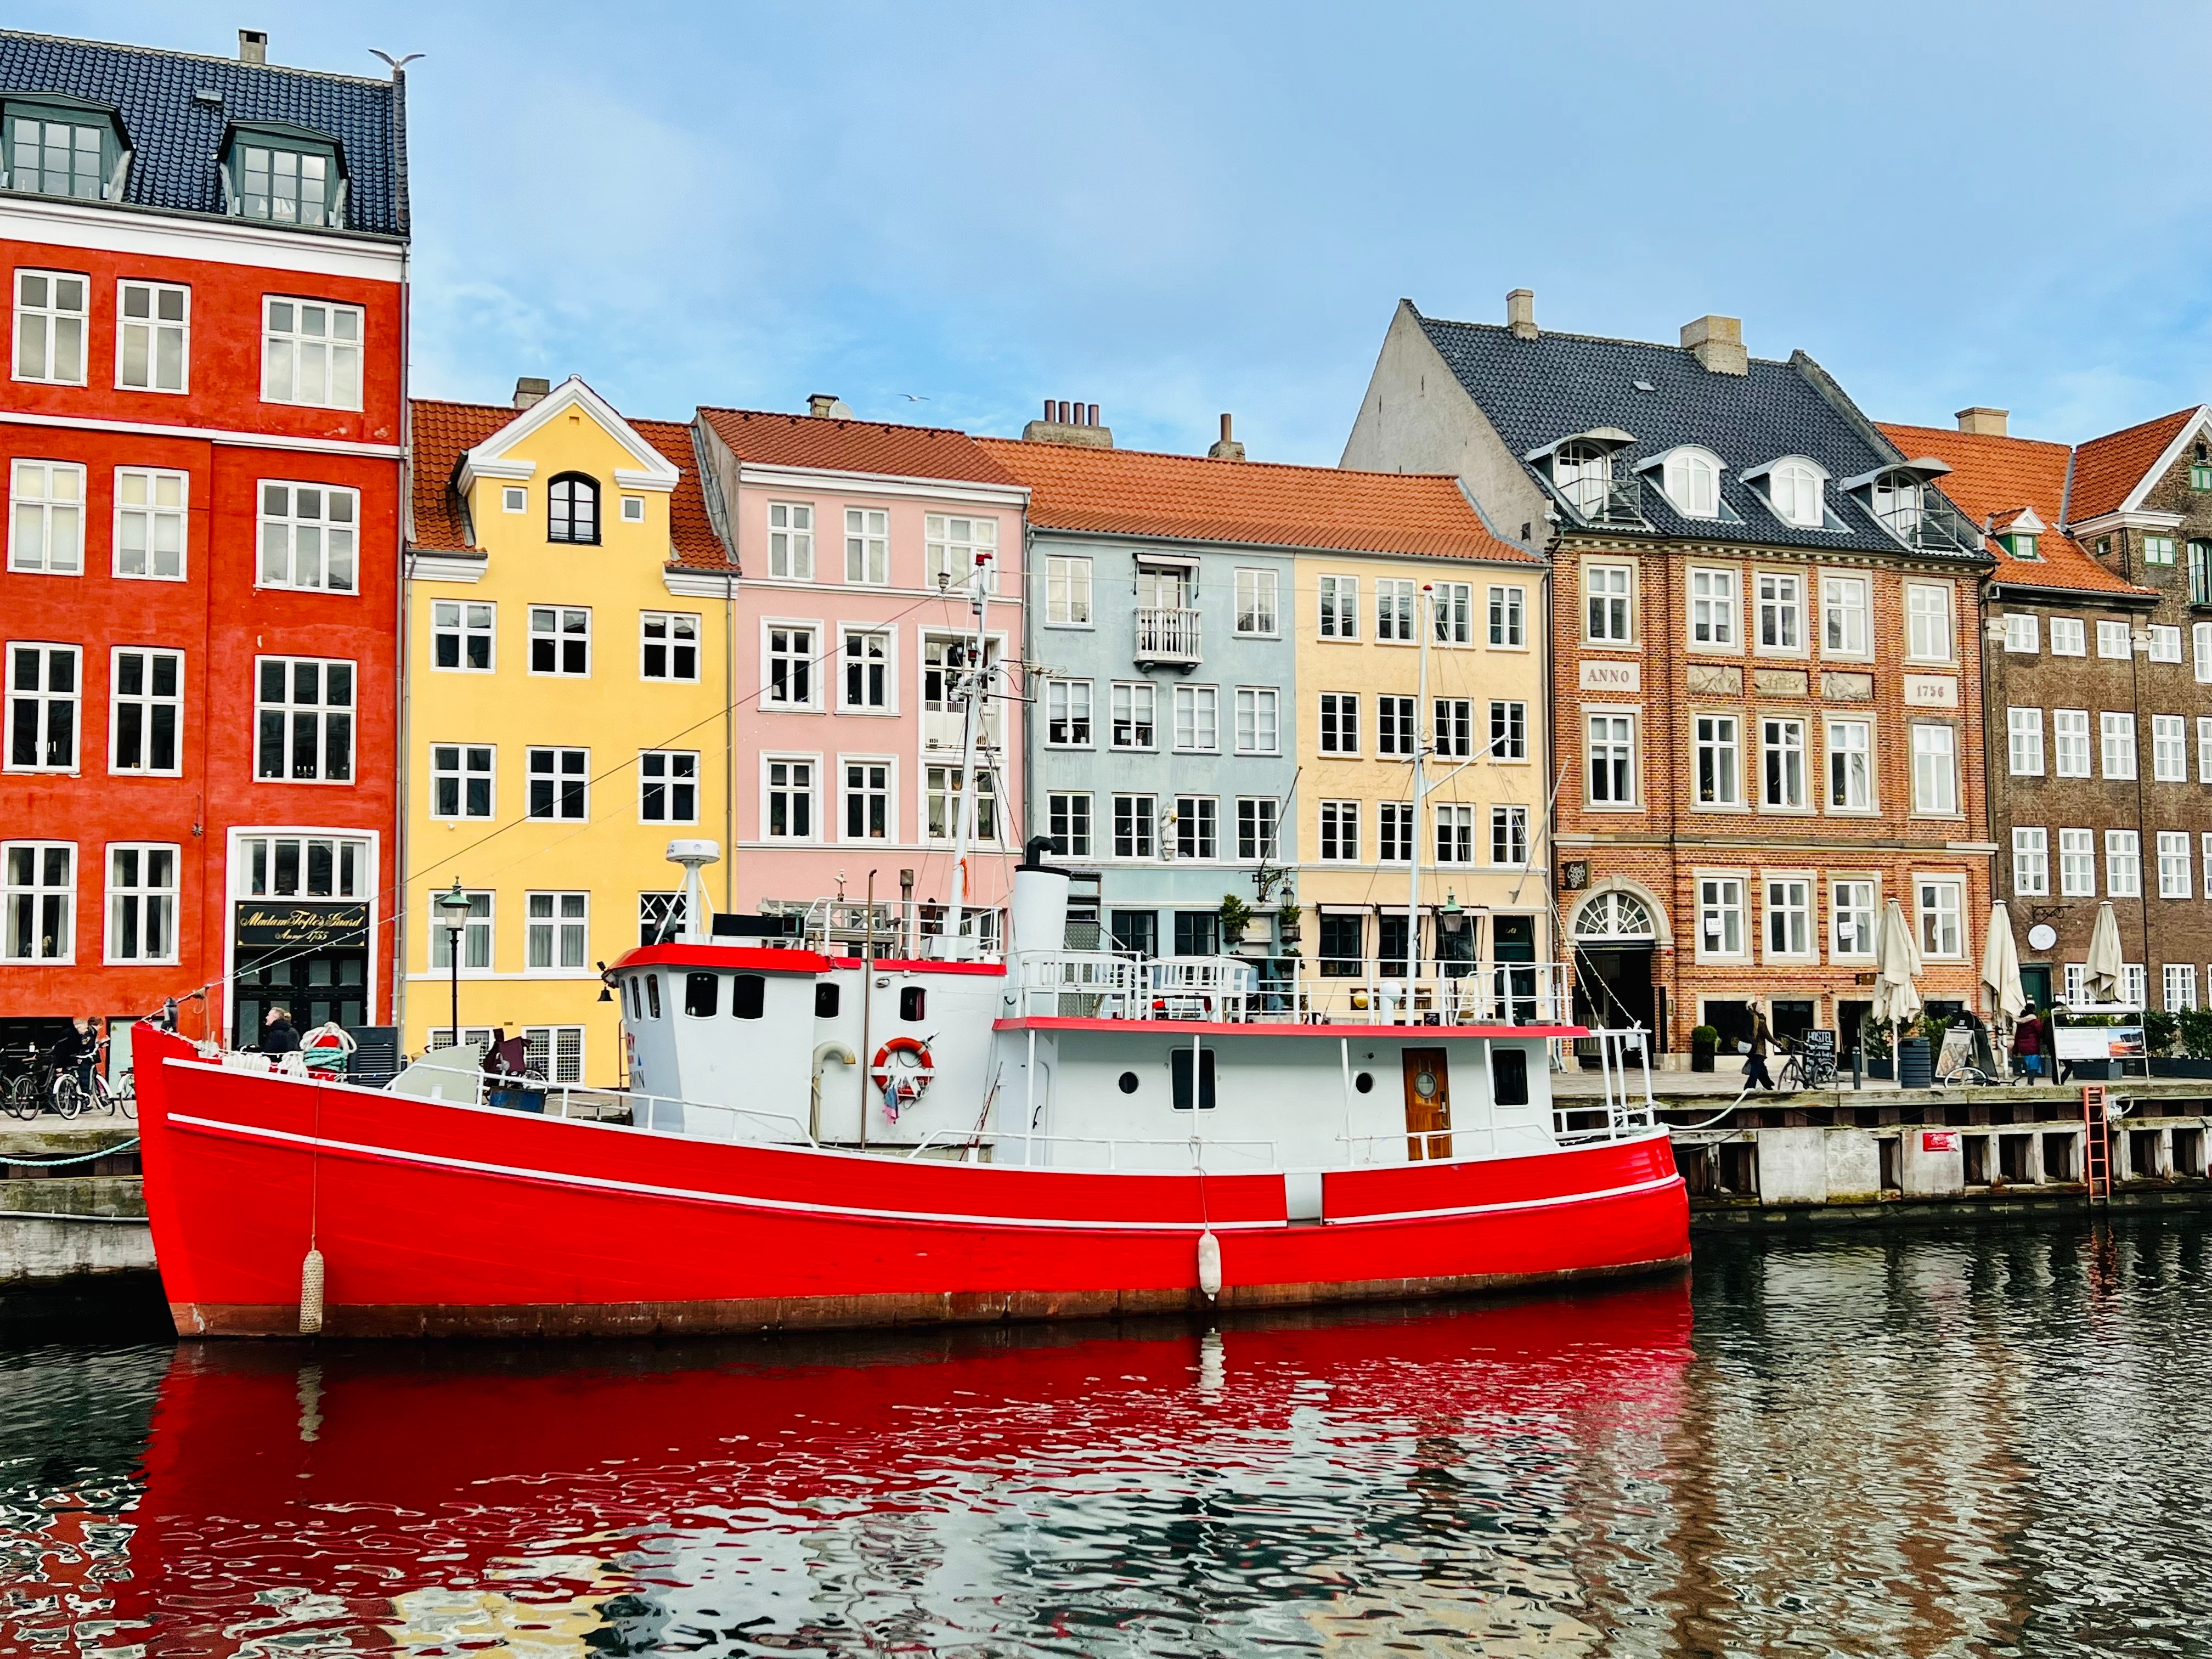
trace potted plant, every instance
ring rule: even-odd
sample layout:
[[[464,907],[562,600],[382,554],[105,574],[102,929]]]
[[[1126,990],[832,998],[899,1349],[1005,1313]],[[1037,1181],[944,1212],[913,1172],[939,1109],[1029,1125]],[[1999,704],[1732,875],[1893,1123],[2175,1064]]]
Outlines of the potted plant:
[[[1701,1024],[1691,1031],[1691,1068],[1692,1072],[1712,1073],[1715,1069],[1715,1058],[1719,1040],[1719,1033],[1716,1028],[1709,1024]]]
[[[2151,1075],[2196,1079],[2212,1078],[2212,1010],[2190,1009],[2173,1013],[2154,1010],[2146,1011],[2144,1018],[2146,1044]]]
[[[1860,1046],[1866,1076],[1871,1079],[1893,1079],[1895,1076],[1889,1026],[1869,1019],[1863,1023],[1859,1035]]]
[[[1253,918],[1251,908],[1233,894],[1225,894],[1218,911],[1223,941],[1225,946],[1232,949],[1242,944],[1244,934]]]

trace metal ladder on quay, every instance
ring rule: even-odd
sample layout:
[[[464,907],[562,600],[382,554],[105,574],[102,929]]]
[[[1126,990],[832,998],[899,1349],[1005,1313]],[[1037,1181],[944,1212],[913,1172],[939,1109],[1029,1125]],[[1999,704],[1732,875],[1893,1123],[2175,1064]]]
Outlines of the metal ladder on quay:
[[[2093,1085],[2081,1086],[2084,1127],[2083,1148],[2083,1176],[2089,1203],[2109,1205],[2112,1198],[2112,1129],[2106,1087]]]

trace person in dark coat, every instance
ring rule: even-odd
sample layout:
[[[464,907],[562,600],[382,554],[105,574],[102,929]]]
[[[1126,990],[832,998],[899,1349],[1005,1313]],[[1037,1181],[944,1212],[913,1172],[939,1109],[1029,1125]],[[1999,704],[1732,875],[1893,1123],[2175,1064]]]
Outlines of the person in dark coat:
[[[96,1018],[82,1017],[73,1021],[70,1030],[54,1047],[52,1058],[58,1071],[73,1073],[81,1089],[89,1097],[100,1043]]]
[[[1767,1069],[1766,1060],[1773,1042],[1772,1033],[1762,1009],[1754,1005],[1752,1012],[1752,1033],[1743,1075],[1747,1090],[1754,1086],[1773,1091],[1777,1086]]]
[[[2031,1005],[2021,1019],[2015,1024],[2013,1034],[2012,1054],[2021,1072],[2031,1080],[2039,1080],[2045,1073],[2046,1027],[2037,1009]]]
[[[260,1048],[263,1054],[274,1055],[298,1052],[301,1047],[299,1034],[293,1024],[289,1009],[282,1006],[271,1008],[265,1020]]]

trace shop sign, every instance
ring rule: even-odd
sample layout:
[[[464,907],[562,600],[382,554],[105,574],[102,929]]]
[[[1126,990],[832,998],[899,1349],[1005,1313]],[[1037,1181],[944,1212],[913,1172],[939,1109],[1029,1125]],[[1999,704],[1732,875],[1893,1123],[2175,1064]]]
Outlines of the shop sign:
[[[1960,1151],[1960,1133],[1954,1130],[1923,1130],[1920,1136],[1921,1150],[1923,1153],[1943,1153]]]
[[[1589,884],[1590,868],[1589,860],[1571,860],[1562,863],[1560,887],[1564,891],[1577,891],[1587,888]]]
[[[284,949],[301,951],[333,948],[368,949],[368,907],[366,902],[295,902],[249,900],[238,902],[234,914],[234,940],[240,950]]]

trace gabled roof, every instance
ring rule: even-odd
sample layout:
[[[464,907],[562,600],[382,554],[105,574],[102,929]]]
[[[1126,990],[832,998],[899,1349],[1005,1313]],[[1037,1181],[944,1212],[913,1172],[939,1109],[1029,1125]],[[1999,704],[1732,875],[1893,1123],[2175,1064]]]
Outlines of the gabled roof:
[[[0,30],[0,97],[52,93],[116,108],[133,155],[122,198],[131,204],[169,211],[220,216],[225,211],[217,162],[229,130],[235,124],[270,123],[301,128],[327,137],[340,151],[348,183],[347,230],[404,236],[409,228],[404,158],[404,79],[372,79],[161,50]],[[275,227],[307,235],[331,234],[314,228]],[[195,99],[202,89],[220,94],[213,103]]]
[[[2069,521],[2079,523],[2136,505],[2147,485],[2154,481],[2168,450],[2205,411],[2200,408],[2189,408],[2082,443],[2077,451],[2072,493],[2068,502]]]
[[[1029,521],[1039,528],[1209,542],[1538,562],[1529,550],[1503,541],[1489,532],[1455,479],[1449,476],[1368,472],[985,438],[982,447],[1030,488]]]
[[[471,540],[456,482],[464,456],[519,421],[519,412],[511,407],[419,399],[411,404],[414,465],[411,549],[432,551],[477,551],[482,544]],[[630,420],[626,424],[680,473],[670,501],[672,564],[723,573],[732,569],[709,522],[692,447],[690,426],[685,422]]]
[[[966,432],[781,412],[702,407],[697,414],[742,462],[853,473],[1014,487],[1016,482]]]
[[[2016,559],[1992,538],[1987,549],[1998,562],[1996,581],[2051,589],[2132,594],[2147,593],[2110,571],[2071,538],[2050,526],[2059,524],[2071,450],[2064,444],[2005,436],[1964,434],[1952,429],[1881,423],[1881,431],[1907,454],[1935,456],[1953,468],[1944,480],[1944,491],[1977,525],[1993,520],[1995,529],[2006,529],[2023,509],[2032,509],[2045,527],[2036,532],[2038,561]]]
[[[1670,537],[1793,547],[1898,553],[1901,545],[1857,499],[1836,488],[1828,502],[1843,528],[1814,531],[1782,520],[1742,475],[1788,455],[1802,455],[1838,482],[1895,464],[1899,458],[1882,452],[1872,433],[1847,415],[1822,389],[1819,368],[1802,356],[1787,362],[1751,358],[1744,375],[1708,372],[1686,348],[1551,331],[1522,340],[1504,327],[1432,319],[1413,313],[1456,379],[1518,459],[1577,433],[1613,427],[1636,438],[1614,456],[1615,476],[1626,477],[1640,463],[1683,445],[1711,450],[1724,464],[1719,495],[1735,518],[1692,519],[1679,514],[1656,486],[1644,490],[1644,512],[1654,530]],[[1524,459],[1522,464],[1540,482],[1543,474]]]

